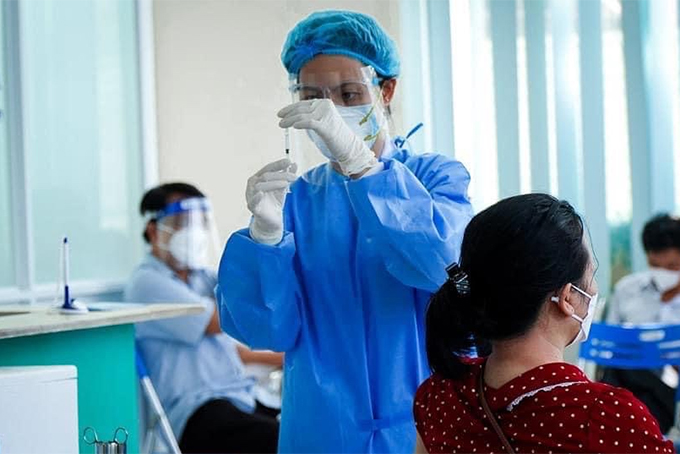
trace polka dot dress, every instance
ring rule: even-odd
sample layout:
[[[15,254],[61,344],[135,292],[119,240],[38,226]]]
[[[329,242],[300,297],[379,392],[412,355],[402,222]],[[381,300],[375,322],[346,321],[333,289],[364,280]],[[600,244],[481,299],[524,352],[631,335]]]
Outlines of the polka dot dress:
[[[564,363],[550,363],[526,372],[497,389],[485,386],[485,394],[490,407],[503,431],[516,452],[535,453],[579,452],[586,453],[675,453],[672,442],[664,439],[655,420],[646,408],[629,391],[590,381],[577,367]],[[484,360],[474,360],[466,377],[456,381],[443,378],[435,374],[419,387],[414,400],[414,415],[418,432],[429,453],[505,453],[503,446],[480,405],[477,384]]]

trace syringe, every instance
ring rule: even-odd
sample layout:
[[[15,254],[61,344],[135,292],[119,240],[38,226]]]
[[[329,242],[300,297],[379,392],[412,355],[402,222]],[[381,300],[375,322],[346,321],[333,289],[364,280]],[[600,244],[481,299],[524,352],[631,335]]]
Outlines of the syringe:
[[[290,153],[290,137],[289,128],[285,128],[284,132],[285,146],[285,153],[288,157]]]

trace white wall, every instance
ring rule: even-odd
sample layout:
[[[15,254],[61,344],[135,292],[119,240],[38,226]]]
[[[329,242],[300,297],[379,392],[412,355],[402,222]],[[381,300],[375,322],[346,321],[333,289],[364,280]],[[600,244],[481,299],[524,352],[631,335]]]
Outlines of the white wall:
[[[276,111],[290,102],[287,75],[280,61],[281,48],[289,30],[312,11],[322,9],[351,9],[369,14],[376,18],[399,44],[399,5],[397,0],[330,1],[238,0],[155,0],[154,5],[157,104],[159,151],[159,174],[161,182],[180,180],[198,185],[213,201],[221,239],[225,241],[231,232],[247,225],[249,217],[244,198],[246,179],[268,162],[283,157],[283,134],[277,125]],[[304,168],[321,161],[319,154],[310,152],[294,154],[294,158]],[[398,114],[395,118],[395,130],[402,133]],[[396,97],[394,111],[399,112],[400,101]]]

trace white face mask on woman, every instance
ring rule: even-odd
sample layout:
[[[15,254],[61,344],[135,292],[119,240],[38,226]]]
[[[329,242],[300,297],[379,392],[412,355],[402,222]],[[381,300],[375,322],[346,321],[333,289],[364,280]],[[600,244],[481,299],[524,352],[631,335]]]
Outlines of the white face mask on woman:
[[[566,346],[568,347],[578,342],[583,342],[587,340],[596,309],[599,294],[591,295],[572,284],[572,288],[589,299],[586,315],[582,318],[574,313],[570,316],[580,323],[579,332],[571,342]],[[556,303],[559,303],[559,297],[553,296],[550,300]]]

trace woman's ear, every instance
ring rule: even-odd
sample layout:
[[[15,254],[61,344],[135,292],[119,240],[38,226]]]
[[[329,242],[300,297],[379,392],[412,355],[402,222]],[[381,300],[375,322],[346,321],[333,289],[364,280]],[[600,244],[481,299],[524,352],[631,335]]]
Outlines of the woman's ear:
[[[393,78],[387,80],[383,82],[381,89],[382,96],[383,98],[383,102],[385,106],[389,106],[394,96],[395,91],[397,83],[397,79]]]
[[[564,315],[569,317],[574,314],[574,308],[571,301],[572,293],[572,284],[568,283],[559,290],[556,295],[552,295],[550,299]]]

